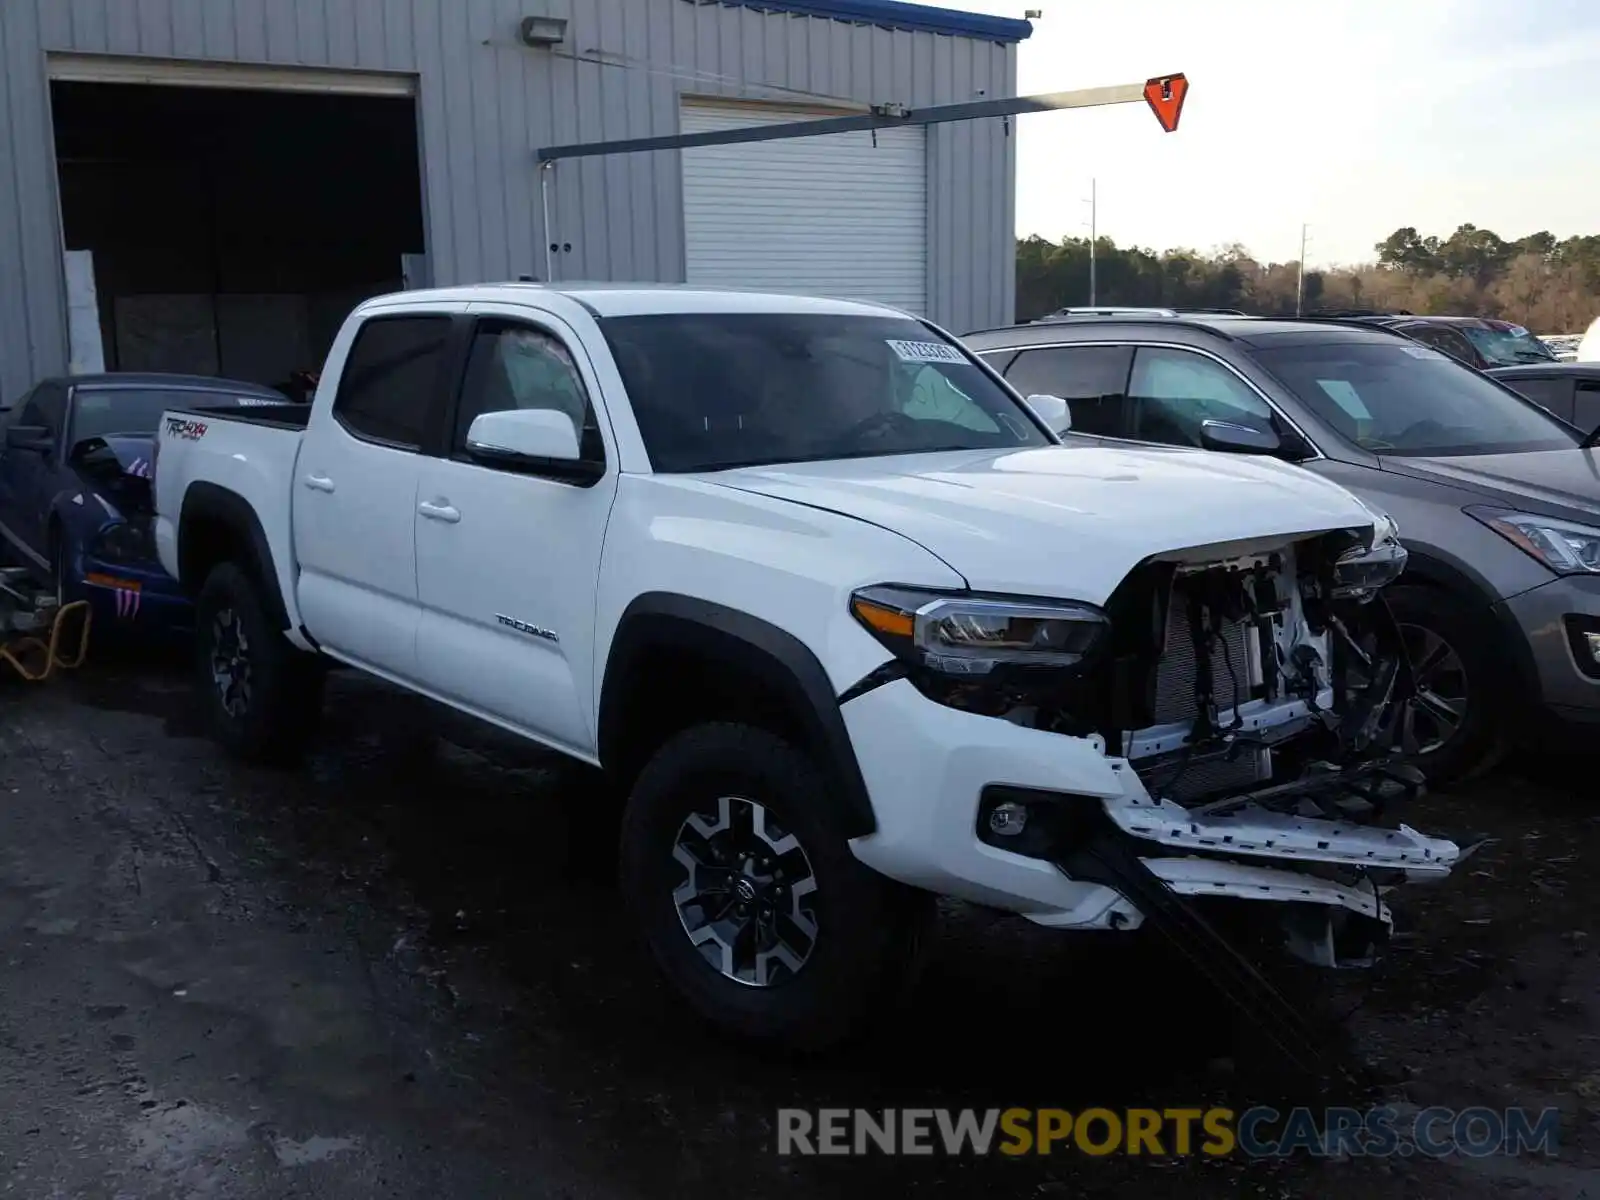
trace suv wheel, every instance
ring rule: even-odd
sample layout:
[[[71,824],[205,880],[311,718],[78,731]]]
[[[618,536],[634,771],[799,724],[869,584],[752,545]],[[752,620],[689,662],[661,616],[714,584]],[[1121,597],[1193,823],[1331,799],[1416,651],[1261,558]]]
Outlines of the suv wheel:
[[[811,761],[789,743],[766,731],[731,723],[691,728],[668,741],[640,774],[623,816],[620,862],[623,892],[652,957],[670,984],[700,1016],[735,1034],[803,1049],[819,1049],[843,1041],[895,1000],[911,977],[933,899],[887,880],[857,862],[832,818],[827,787]]]
[[[258,587],[248,573],[232,562],[216,566],[201,589],[195,611],[198,684],[216,738],[236,757],[261,764],[291,761],[305,748],[321,710],[323,673],[318,659],[293,647],[267,618]]]
[[[1431,588],[1394,586],[1386,593],[1412,662],[1418,694],[1413,702],[1413,729],[1418,742],[1417,764],[1434,784],[1445,784],[1469,779],[1490,770],[1504,755],[1508,745],[1499,730],[1492,691],[1495,666],[1491,653],[1493,638],[1482,619],[1452,594]]]

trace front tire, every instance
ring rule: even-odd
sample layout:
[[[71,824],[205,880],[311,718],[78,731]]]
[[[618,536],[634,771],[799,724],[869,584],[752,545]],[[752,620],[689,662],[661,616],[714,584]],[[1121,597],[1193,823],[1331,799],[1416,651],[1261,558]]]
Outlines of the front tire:
[[[857,862],[839,829],[824,778],[807,756],[767,730],[721,722],[692,728],[668,740],[640,774],[623,814],[620,857],[622,891],[651,956],[673,988],[699,1016],[729,1033],[802,1051],[822,1050],[849,1038],[900,997],[919,959],[923,930],[932,913],[932,897],[891,882]]]
[[[223,563],[212,569],[195,604],[197,667],[200,692],[214,736],[232,755],[244,761],[266,765],[288,764],[301,756],[314,731],[322,708],[323,669],[316,657],[294,648],[268,618],[258,583],[236,563]]]
[[[1486,620],[1456,596],[1442,589],[1395,585],[1385,593],[1412,661],[1418,692],[1414,705],[1414,730],[1420,747],[1415,762],[1432,784],[1443,785],[1469,780],[1488,772],[1504,757],[1509,745],[1502,731],[1494,683],[1499,674],[1493,652],[1496,639]]]

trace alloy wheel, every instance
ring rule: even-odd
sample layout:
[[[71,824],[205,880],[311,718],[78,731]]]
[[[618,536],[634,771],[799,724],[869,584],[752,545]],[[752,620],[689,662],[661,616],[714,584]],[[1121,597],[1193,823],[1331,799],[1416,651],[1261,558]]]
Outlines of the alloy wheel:
[[[797,837],[785,829],[764,806],[742,797],[724,796],[703,811],[692,812],[681,824],[671,854],[687,874],[672,896],[684,931],[706,963],[726,978],[751,987],[772,987],[796,976],[813,954],[819,933],[814,906],[817,883],[810,861]]]
[[[1460,653],[1436,631],[1415,625],[1401,624],[1400,631],[1412,664],[1416,693],[1412,703],[1419,754],[1433,753],[1444,746],[1459,730],[1466,717],[1469,692],[1468,674]]]
[[[240,719],[250,710],[252,675],[248,640],[233,609],[226,608],[219,611],[213,619],[210,662],[212,677],[224,710],[231,718]]]

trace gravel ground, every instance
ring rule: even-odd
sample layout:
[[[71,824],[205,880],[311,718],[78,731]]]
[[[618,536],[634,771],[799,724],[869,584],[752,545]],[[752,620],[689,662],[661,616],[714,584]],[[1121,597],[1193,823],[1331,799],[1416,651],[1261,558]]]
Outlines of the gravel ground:
[[[864,1047],[810,1062],[761,1056],[716,1040],[685,1019],[639,962],[609,877],[610,828],[582,775],[390,689],[341,675],[330,692],[327,729],[312,761],[293,774],[239,769],[196,733],[184,681],[169,665],[122,662],[37,686],[0,686],[0,1193],[25,1197],[703,1197],[1052,1196],[1401,1198],[1600,1197],[1599,820],[1572,764],[1525,764],[1458,794],[1429,796],[1411,823],[1488,832],[1497,839],[1443,886],[1404,893],[1393,954],[1374,972],[1319,978],[1316,1004],[1345,1015],[1336,1054],[1357,1080],[1321,1088],[1286,1080],[1274,1055],[1191,980],[1125,941],[1068,938],[952,905],[944,914],[932,964],[908,1006]],[[931,1160],[780,1158],[774,1151],[778,1107],[1150,1106],[1374,1102],[1561,1108],[1558,1158],[1262,1162],[1081,1156]]]

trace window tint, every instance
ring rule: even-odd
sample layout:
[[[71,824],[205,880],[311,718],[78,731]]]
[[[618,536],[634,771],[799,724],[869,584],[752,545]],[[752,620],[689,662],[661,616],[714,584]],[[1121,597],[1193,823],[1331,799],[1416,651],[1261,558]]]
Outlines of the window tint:
[[[522,409],[541,409],[561,412],[571,420],[585,459],[600,460],[605,458],[594,411],[570,353],[558,338],[530,326],[512,321],[486,320],[478,323],[473,338],[454,432],[453,451],[463,452],[472,421],[482,413]]]
[[[1469,365],[1476,366],[1480,363],[1480,357],[1466,338],[1455,330],[1442,326],[1413,325],[1401,328],[1407,335],[1425,344],[1440,350]]]
[[[1056,395],[1068,402],[1074,432],[1106,436],[1127,436],[1127,384],[1132,351],[1129,347],[1088,346],[1043,348],[1023,351],[1007,373],[1008,382],[1025,396],[1032,394]]]
[[[1356,444],[1379,455],[1472,455],[1570,448],[1576,443],[1573,432],[1530,401],[1491,379],[1426,346],[1386,340],[1382,342],[1312,342],[1259,349],[1254,357],[1331,427]]]
[[[1588,381],[1581,381],[1577,384],[1572,423],[1587,434],[1600,425],[1600,382]]]
[[[1133,421],[1133,436],[1143,440],[1186,446],[1201,447],[1200,428],[1206,420],[1227,422],[1265,431],[1275,431],[1272,408],[1232,371],[1213,360],[1189,351],[1158,348],[1140,348],[1136,352],[1129,392]]]
[[[378,317],[367,321],[359,331],[343,369],[333,410],[344,425],[357,436],[403,447],[418,448],[424,443],[441,393],[440,369],[452,321],[448,316]]]
[[[717,470],[735,466],[980,449],[1011,449],[1052,444],[1049,436],[1015,400],[961,350],[910,318],[811,313],[685,313],[606,318],[600,324],[615,358],[654,469],[663,472]]]
[[[20,417],[20,424],[45,427],[54,436],[60,436],[65,418],[66,388],[56,384],[42,384],[27,399]]]
[[[1571,421],[1573,417],[1573,382],[1568,378],[1531,377],[1501,380],[1507,385],[1562,419]]]

